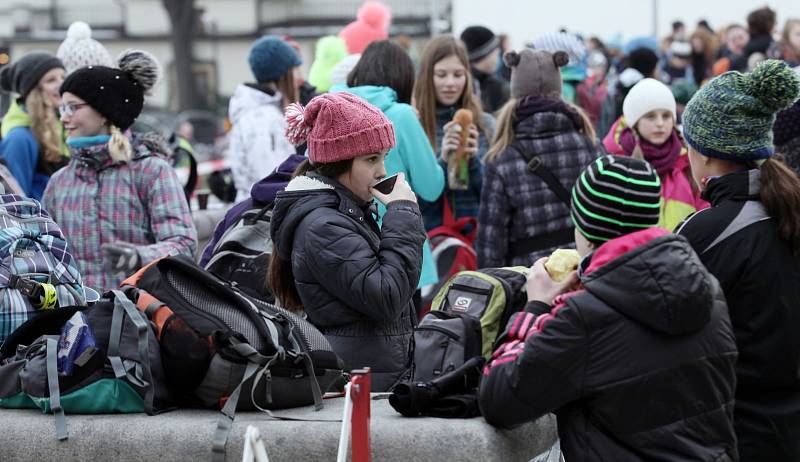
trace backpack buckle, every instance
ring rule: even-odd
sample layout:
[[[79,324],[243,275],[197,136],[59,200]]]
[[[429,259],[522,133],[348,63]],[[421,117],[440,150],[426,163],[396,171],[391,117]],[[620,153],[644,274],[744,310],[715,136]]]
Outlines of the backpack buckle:
[[[535,155],[528,163],[528,168],[531,172],[535,172],[542,164],[540,157],[536,156]]]
[[[9,279],[9,287],[19,290],[24,295],[30,298],[39,298],[42,294],[43,289],[41,284],[33,280],[22,278],[16,275],[11,275]]]

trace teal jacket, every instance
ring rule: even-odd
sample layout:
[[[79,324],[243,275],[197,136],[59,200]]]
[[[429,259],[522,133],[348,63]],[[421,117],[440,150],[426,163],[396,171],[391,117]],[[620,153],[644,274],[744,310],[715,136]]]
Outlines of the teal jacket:
[[[444,171],[438,163],[434,152],[413,108],[407,104],[397,102],[397,94],[392,88],[379,86],[362,86],[350,88],[336,85],[331,91],[346,91],[362,98],[382,111],[393,124],[396,137],[396,145],[387,155],[385,165],[388,176],[400,172],[404,173],[413,191],[422,199],[428,201],[435,201],[441,196],[445,185]],[[434,284],[439,280],[428,240],[424,244],[423,264],[419,287]],[[386,208],[379,203],[379,213],[382,218]]]

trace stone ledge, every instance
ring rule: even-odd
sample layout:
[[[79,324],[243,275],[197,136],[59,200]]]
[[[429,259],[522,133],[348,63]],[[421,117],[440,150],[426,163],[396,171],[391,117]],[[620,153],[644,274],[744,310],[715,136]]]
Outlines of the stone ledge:
[[[211,461],[211,444],[219,412],[203,410],[180,410],[155,416],[140,414],[116,415],[68,415],[69,440],[60,442],[56,439],[54,417],[31,410],[0,410],[0,445],[3,461],[74,461],[78,462],[177,461]],[[511,461],[528,461],[551,445],[556,439],[556,419],[552,414],[512,430],[501,430],[490,426],[482,418],[466,419],[406,418],[395,412],[385,399],[372,400],[371,439],[373,461],[408,462],[442,460]],[[266,446],[271,462],[332,461],[336,459],[340,422],[275,421],[262,413],[238,413],[227,446],[227,461],[241,461],[245,430],[249,424],[258,427]],[[327,399],[325,408],[318,413],[309,407],[274,412],[278,415],[314,419],[341,419],[343,398]]]

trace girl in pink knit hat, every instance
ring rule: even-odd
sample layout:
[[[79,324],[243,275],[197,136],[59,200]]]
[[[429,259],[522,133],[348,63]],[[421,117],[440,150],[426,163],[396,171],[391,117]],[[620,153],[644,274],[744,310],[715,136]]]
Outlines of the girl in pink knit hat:
[[[371,187],[386,174],[383,158],[395,144],[395,129],[381,111],[360,98],[348,93],[334,93],[316,97],[304,108],[296,103],[287,108],[287,136],[293,144],[308,143],[308,159],[301,164],[286,189],[277,195],[271,222],[271,233],[274,249],[268,277],[270,286],[282,306],[293,311],[304,311],[308,319],[324,333],[348,370],[368,366],[372,368],[372,386],[375,391],[385,391],[405,376],[411,365],[410,343],[417,314],[412,300],[420,275],[425,234],[415,195],[401,172],[390,194],[383,194]],[[375,219],[377,210],[373,197],[385,204],[387,209],[380,230]]]

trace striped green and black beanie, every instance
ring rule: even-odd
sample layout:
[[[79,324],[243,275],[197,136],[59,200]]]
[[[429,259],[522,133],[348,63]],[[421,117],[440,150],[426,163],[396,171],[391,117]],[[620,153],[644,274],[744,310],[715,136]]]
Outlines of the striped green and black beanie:
[[[704,156],[737,162],[765,159],[773,155],[773,145],[772,126],[777,112],[791,105],[800,95],[800,79],[783,60],[766,60],[757,65],[751,73],[744,74],[734,71],[722,74],[701,88],[688,103],[683,114],[683,134],[688,144]]]
[[[571,217],[578,231],[590,241],[597,244],[637,231],[656,226],[659,220],[661,201],[661,182],[655,169],[645,161],[629,157],[607,155],[597,159],[583,170],[572,190]]]

